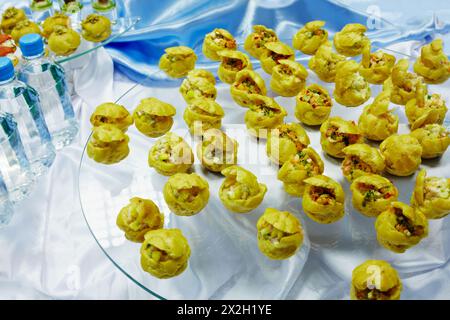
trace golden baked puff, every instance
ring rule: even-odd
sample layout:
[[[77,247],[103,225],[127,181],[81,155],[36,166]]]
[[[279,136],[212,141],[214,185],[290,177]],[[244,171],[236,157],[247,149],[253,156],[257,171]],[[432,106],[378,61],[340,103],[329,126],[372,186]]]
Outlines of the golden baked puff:
[[[170,130],[173,124],[173,117],[176,113],[176,109],[171,105],[152,97],[150,98],[142,99],[134,111],[133,116],[136,128],[143,134],[149,137],[155,138],[163,135]]]
[[[261,66],[266,73],[272,74],[272,69],[277,65],[278,65],[280,60],[290,60],[295,61],[295,54],[292,48],[286,44],[278,41],[279,42],[270,42],[265,44],[266,51],[264,51],[260,57]]]
[[[43,32],[42,33],[44,37],[49,38],[55,29],[55,27],[60,26],[68,28],[71,28],[71,22],[70,18],[66,15],[58,12],[51,16],[45,19],[42,25]]]
[[[243,107],[248,107],[252,102],[250,95],[256,94],[266,96],[267,92],[264,80],[262,78],[259,74],[252,70],[247,69],[243,69],[236,74],[235,80],[230,87],[231,96],[236,103]]]
[[[202,78],[207,80],[213,85],[217,84],[216,83],[216,80],[214,75],[210,71],[202,69],[195,69],[190,71],[189,70],[187,77],[190,78]]]
[[[219,190],[219,197],[225,207],[229,210],[236,213],[246,213],[258,207],[261,203],[267,191],[266,184],[258,183],[257,178],[254,174],[247,170],[236,165],[233,165],[222,170],[222,174],[226,177]]]
[[[279,105],[274,99],[262,95],[252,94],[249,109],[245,115],[245,122],[250,134],[259,138],[266,138],[269,131],[274,128],[283,123],[283,121],[287,113],[284,108]]]
[[[316,125],[320,125],[329,117],[331,110],[332,104],[332,100],[329,94],[326,89],[321,86],[317,84],[311,84],[311,85],[301,90],[296,97],[295,116],[297,119],[305,124],[313,126]]]
[[[192,77],[188,75],[188,77],[184,79],[179,89],[185,101],[189,104],[198,99],[208,99],[215,100],[217,95],[217,91],[213,83],[210,82],[210,80],[202,77]]]
[[[311,58],[308,63],[309,68],[316,73],[317,76],[323,81],[331,83],[335,81],[336,71],[336,67],[338,63],[346,60],[346,57],[337,53],[333,51],[332,47],[331,42],[327,41],[319,47],[315,54]]]
[[[358,127],[362,134],[368,139],[375,141],[382,141],[391,135],[398,132],[399,117],[392,112],[389,108],[391,92],[389,88],[381,92],[374,100],[373,103],[364,107],[363,111],[358,120]]]
[[[296,95],[305,85],[306,79],[308,76],[308,72],[301,64],[294,61],[288,60],[279,60],[279,64],[275,66],[272,70],[272,75],[270,85],[272,90],[276,93],[282,96],[287,97],[291,97]]]
[[[412,130],[419,128],[427,124],[434,124],[432,123],[442,124],[445,118],[447,108],[444,99],[438,94],[428,94],[427,91],[426,85],[419,82],[416,85],[416,98],[408,101],[405,106],[405,112]]]
[[[349,107],[355,107],[360,105],[367,101],[371,96],[371,92],[369,84],[359,73],[359,65],[356,61],[351,60],[342,62],[337,64],[336,72],[335,89],[333,93],[335,100],[342,105]]]
[[[19,43],[19,41],[24,35],[31,34],[41,34],[41,30],[38,24],[30,20],[22,20],[17,23],[11,33],[12,38],[13,38],[16,43]]]
[[[421,48],[421,54],[414,64],[414,71],[418,74],[423,77],[426,83],[434,84],[443,83],[449,78],[450,74],[450,63],[447,56],[443,50],[443,43],[442,39],[434,39],[431,43],[426,45]]]
[[[14,29],[18,22],[28,20],[24,10],[13,7],[9,7],[4,11],[2,15],[1,28],[4,34],[11,34],[12,30]]]
[[[175,175],[173,174],[187,172],[191,167],[194,162],[194,156],[190,146],[179,136],[171,132],[167,132],[164,136],[157,140],[149,152],[148,161],[149,166],[154,168],[159,173],[166,176]]]
[[[359,72],[364,78],[368,82],[372,84],[383,84],[384,82],[391,74],[392,69],[395,64],[396,59],[394,56],[379,50],[375,52],[371,53],[371,48],[370,43],[363,48],[362,54],[362,59],[360,67]]]
[[[310,144],[310,140],[304,128],[299,123],[291,123],[287,124],[282,124],[269,131],[266,147],[266,151],[269,158],[274,164],[282,165],[291,158],[290,157],[300,152]]]
[[[233,50],[225,50],[218,52],[221,62],[218,69],[218,75],[220,80],[225,83],[231,84],[235,81],[237,73],[242,70],[247,69],[252,70],[252,66],[249,57],[244,53],[239,51]]]
[[[444,154],[450,144],[450,132],[444,126],[437,124],[428,124],[423,127],[415,130],[409,133],[418,140],[422,147],[422,153],[421,157],[424,159],[430,159],[438,157]]]
[[[328,119],[322,124],[320,128],[321,136],[320,142],[323,150],[329,155],[338,158],[344,158],[345,156],[343,149],[348,146],[353,144],[360,143],[364,143],[364,139],[358,127],[354,121],[349,121],[345,120],[340,117],[333,117]]]
[[[298,50],[305,54],[310,55],[314,55],[320,46],[328,41],[328,33],[324,28],[325,22],[317,20],[315,21],[311,21],[305,24],[303,28],[299,29],[297,33],[294,35],[292,44],[293,48]]]
[[[212,100],[206,99],[198,99],[191,102],[186,108],[183,117],[191,133],[191,134],[200,136],[205,131],[213,128],[220,129],[224,115],[224,111],[220,105],[216,102]]]
[[[203,54],[208,58],[212,60],[219,61],[221,60],[218,52],[225,50],[237,50],[237,44],[231,33],[224,29],[216,28],[211,32],[206,35],[203,42],[202,49]]]
[[[297,197],[302,197],[305,189],[305,185],[304,180],[309,177],[323,174],[324,170],[324,164],[320,156],[311,147],[307,147],[300,152],[290,157],[289,160],[284,163],[278,172],[278,180],[282,181],[286,192],[291,195]]]
[[[416,179],[415,187],[411,199],[411,206],[425,215],[429,219],[439,219],[447,216],[450,212],[450,179],[441,177],[426,177],[426,170],[422,169],[419,173]]]
[[[341,219],[344,215],[344,209],[345,197],[343,189],[339,183],[328,177],[323,175],[317,175],[304,180],[306,186],[302,201],[303,210],[309,218],[318,223],[325,224],[333,223]]]
[[[266,27],[263,25],[254,25],[252,33],[248,35],[244,43],[244,48],[249,54],[257,59],[259,59],[262,54],[266,49],[264,45],[269,42],[277,42],[278,38],[274,30]]]
[[[210,129],[205,131],[202,137],[202,141],[197,146],[197,156],[203,167],[212,172],[220,172],[227,167],[237,164],[238,142],[235,140],[229,137],[222,131],[218,129]]]
[[[81,38],[79,34],[74,30],[65,26],[61,26],[55,25],[51,34],[48,38],[48,46],[52,52],[59,56],[67,56],[73,54],[78,48],[81,42]]]
[[[196,54],[191,48],[184,46],[176,46],[176,47],[165,48],[165,54],[162,55],[159,61],[159,68],[163,71],[169,76],[173,78],[180,78],[186,76],[190,71],[194,69],[197,58]]]
[[[421,163],[422,148],[418,140],[414,137],[408,134],[400,135],[396,134],[388,137],[380,144],[380,151],[385,159],[386,171],[393,175],[400,176],[408,176],[414,173],[418,168]]]
[[[209,185],[207,181],[198,175],[194,173],[189,174],[185,173],[177,173],[170,177],[164,187],[163,192],[164,198],[168,206],[173,213],[180,216],[191,216],[200,212],[207,205],[209,198]]]
[[[366,174],[354,179],[350,187],[352,194],[352,204],[359,212],[368,217],[376,217],[382,212],[388,209],[388,208],[393,201],[397,201],[398,195],[398,189],[393,185],[391,181],[384,177],[374,174]]]
[[[126,132],[129,126],[133,124],[134,121],[132,116],[124,106],[118,104],[112,103],[103,103],[97,107],[91,116],[90,120],[91,124],[95,127],[100,126],[106,124],[110,124],[115,126],[121,130]]]
[[[379,150],[368,145],[363,143],[357,143],[346,147],[342,150],[345,155],[345,157],[342,163],[341,167],[344,177],[350,182],[362,175],[369,174],[380,174],[384,170],[385,166],[384,159]]]
[[[101,42],[106,40],[110,37],[112,32],[111,21],[106,17],[102,15],[93,13],[89,15],[83,20],[81,24],[82,30],[82,35],[85,40],[93,42]]]
[[[350,57],[356,56],[362,53],[364,47],[370,42],[365,33],[367,29],[365,25],[354,23],[356,24],[348,24],[344,26],[341,30],[335,34],[334,39],[334,45],[338,53]]]
[[[164,215],[160,213],[159,209],[153,201],[148,199],[144,199],[137,197],[130,198],[130,203],[121,209],[117,217],[116,224],[121,230],[125,232],[125,237],[129,240],[135,242],[144,242],[144,235],[149,231],[163,228],[164,222]]]
[[[377,233],[377,239],[380,245],[387,249],[397,253],[403,253],[408,249],[417,244],[428,235],[428,221],[425,215],[420,210],[415,210],[409,206],[401,202],[392,202],[388,209],[379,214],[375,222],[375,229]]]
[[[383,85],[383,89],[391,89],[391,102],[397,104],[401,105],[405,105],[409,100],[413,99],[416,95],[416,88],[419,81],[420,84],[423,80],[414,73],[408,72],[409,65],[409,61],[406,59],[399,59],[392,69],[391,76],[385,81]]]
[[[351,300],[399,300],[402,289],[402,284],[397,272],[388,262],[381,260],[368,260],[354,269],[352,273],[352,278],[350,294]]]
[[[150,231],[145,234],[145,240],[140,249],[141,259],[141,266],[143,270],[158,278],[163,279],[174,277],[182,273],[187,267],[191,251],[188,242],[179,229],[159,229]]]
[[[87,146],[87,153],[90,158],[99,163],[106,164],[108,165],[118,163],[127,157],[129,153],[129,145],[128,147],[129,137],[124,132],[115,126],[110,124],[105,124],[93,128],[93,131]]]
[[[303,229],[300,222],[292,213],[271,208],[267,208],[264,213],[258,220],[256,227],[257,227],[257,237],[259,250],[266,256],[271,259],[278,260],[286,259],[294,255],[302,245],[303,241]]]

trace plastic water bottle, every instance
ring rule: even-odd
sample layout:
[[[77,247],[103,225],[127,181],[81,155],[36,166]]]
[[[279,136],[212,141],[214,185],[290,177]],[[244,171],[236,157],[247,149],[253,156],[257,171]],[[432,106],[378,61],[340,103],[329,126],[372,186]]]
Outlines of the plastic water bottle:
[[[0,173],[0,227],[7,225],[10,221],[12,217],[13,213],[13,208],[8,196],[8,194],[5,183],[4,184],[3,178]]]
[[[18,74],[18,78],[32,87],[38,92],[44,117],[54,145],[57,150],[69,145],[77,134],[78,130],[78,124],[76,120],[70,96],[65,78],[65,73],[62,67],[46,57],[45,58],[43,41],[41,36],[37,34],[30,34],[23,36],[20,40],[20,46],[24,60],[20,67]]]
[[[13,202],[19,201],[26,197],[30,193],[34,180],[34,178],[29,165],[16,123],[12,115],[5,113],[0,113],[0,173],[3,177],[3,181],[9,194],[9,199]]]
[[[34,89],[15,78],[14,67],[9,58],[0,58],[0,112],[11,114],[16,122],[24,150],[32,171],[34,175],[38,176],[46,172],[53,162],[55,157],[55,152],[48,129],[45,122],[37,93]]]

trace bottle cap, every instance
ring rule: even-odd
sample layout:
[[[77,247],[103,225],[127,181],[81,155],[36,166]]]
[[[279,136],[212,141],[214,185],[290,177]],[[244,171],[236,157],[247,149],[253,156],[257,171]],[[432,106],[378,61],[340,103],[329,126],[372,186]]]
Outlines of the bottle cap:
[[[5,57],[0,57],[0,81],[5,81],[10,79],[14,77],[15,73],[13,64],[11,60],[9,58]]]
[[[20,48],[24,57],[31,57],[39,55],[43,53],[44,51],[44,46],[42,38],[39,34],[27,34],[20,38],[19,45],[20,43]]]

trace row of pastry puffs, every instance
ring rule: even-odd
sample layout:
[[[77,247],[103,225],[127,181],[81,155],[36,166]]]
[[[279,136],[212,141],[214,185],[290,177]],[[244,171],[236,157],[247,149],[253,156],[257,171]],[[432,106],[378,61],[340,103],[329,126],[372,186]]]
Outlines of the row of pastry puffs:
[[[272,75],[270,86],[275,93],[285,96],[296,96],[295,117],[306,125],[320,125],[322,150],[331,156],[342,159],[342,173],[351,184],[353,206],[364,215],[376,218],[375,227],[380,245],[394,252],[404,252],[428,235],[428,220],[445,217],[450,211],[449,178],[427,177],[424,169],[418,174],[410,206],[397,201],[398,191],[391,181],[381,175],[384,171],[397,176],[411,175],[418,169],[422,158],[434,158],[443,154],[450,143],[449,133],[442,125],[447,110],[444,99],[438,94],[428,94],[426,84],[444,82],[450,74],[449,63],[442,50],[442,41],[436,40],[422,48],[422,54],[413,67],[417,74],[408,72],[408,60],[399,60],[396,65],[394,57],[381,51],[371,53],[364,25],[349,24],[334,36],[334,53],[322,21],[308,22],[293,38],[294,48],[313,56],[308,65],[323,81],[335,82],[334,99],[347,107],[356,107],[367,101],[371,96],[369,84],[383,84],[383,91],[371,104],[365,107],[357,123],[337,117],[329,118],[333,100],[326,89],[316,84],[304,86],[308,74],[305,68],[294,60],[294,49],[279,41],[274,31],[263,26],[256,26],[245,42],[244,47],[251,55],[260,60],[262,69]],[[250,58],[237,50],[237,43],[229,32],[223,29],[216,29],[205,36],[202,51],[207,58],[221,61],[218,72],[220,80],[230,85],[230,93],[236,103],[248,109],[244,120],[250,134],[267,139],[266,150],[271,161],[280,166],[278,177],[290,195],[302,198],[303,211],[317,223],[334,223],[344,216],[344,191],[339,183],[324,175],[324,164],[318,153],[309,146],[309,137],[299,123],[283,123],[287,112],[272,98],[268,97],[264,81],[252,68]],[[89,156],[99,163],[112,164],[124,159],[129,152],[126,128],[134,122],[138,130],[149,137],[159,137],[149,152],[148,164],[160,174],[170,176],[163,190],[165,201],[173,213],[184,216],[195,215],[205,207],[210,196],[208,182],[197,174],[189,172],[194,161],[194,155],[189,145],[180,137],[170,132],[176,110],[173,106],[154,98],[143,99],[131,116],[124,107],[112,104],[99,106],[90,119],[94,127],[87,151]],[[267,186],[259,182],[254,174],[237,165],[238,143],[220,130],[225,112],[216,101],[215,77],[208,71],[195,69],[196,55],[189,47],[169,47],[160,60],[160,68],[172,77],[185,77],[179,89],[187,104],[183,117],[191,133],[203,137],[197,146],[197,156],[207,170],[222,173],[225,178],[219,190],[219,198],[228,210],[240,213],[248,212],[258,207],[267,191]],[[189,244],[178,229],[162,229],[164,216],[151,200],[134,198],[119,213],[117,223],[130,241],[142,242],[141,261],[143,269],[160,279],[179,275],[186,267],[190,253]],[[286,259],[293,255],[303,243],[302,223],[292,214],[269,207],[259,219],[257,225],[258,245],[262,253],[272,259]],[[371,260],[356,268],[353,273],[351,297],[355,299],[396,299],[400,297],[401,283],[395,270],[387,262]],[[390,102],[405,105],[406,114],[413,132],[407,135],[397,135],[398,117],[389,110]],[[382,282],[369,286],[369,279],[378,270]],[[379,150],[364,143],[364,138],[381,142]],[[345,58],[362,54],[361,64]]]

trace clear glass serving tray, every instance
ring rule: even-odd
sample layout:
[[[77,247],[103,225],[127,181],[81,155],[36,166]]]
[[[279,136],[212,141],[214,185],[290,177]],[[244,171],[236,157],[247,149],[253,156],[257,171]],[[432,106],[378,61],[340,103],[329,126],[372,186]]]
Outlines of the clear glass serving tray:
[[[139,286],[157,298],[167,299],[267,299],[294,298],[304,284],[299,279],[308,257],[319,261],[329,272],[346,281],[345,287],[330,291],[328,298],[348,298],[349,285],[353,268],[367,259],[386,259],[399,271],[401,278],[436,268],[448,261],[450,254],[450,228],[448,219],[430,221],[430,236],[404,254],[395,254],[380,247],[377,242],[374,227],[374,219],[364,217],[352,208],[349,184],[342,175],[339,161],[324,154],[320,145],[320,134],[318,128],[304,126],[310,138],[312,147],[319,152],[325,163],[325,174],[337,180],[343,185],[346,195],[346,216],[338,222],[328,225],[320,225],[312,221],[302,212],[301,199],[289,196],[283,189],[282,183],[276,179],[278,167],[270,163],[265,152],[265,141],[250,137],[246,131],[243,119],[246,109],[235,104],[230,95],[228,85],[218,83],[218,103],[225,109],[223,128],[227,134],[239,142],[238,163],[256,174],[259,180],[268,185],[268,191],[261,206],[249,214],[233,214],[225,209],[218,198],[218,190],[223,177],[203,171],[196,157],[195,172],[205,177],[209,181],[211,197],[208,206],[198,215],[191,217],[179,217],[170,212],[162,196],[162,189],[167,178],[156,173],[147,163],[148,152],[155,140],[146,137],[131,126],[129,130],[131,155],[119,164],[108,166],[98,164],[88,158],[85,150],[80,162],[79,179],[79,195],[85,219],[94,238],[107,256],[122,272]],[[126,240],[122,232],[115,224],[117,213],[134,196],[149,198],[155,201],[166,217],[165,227],[174,227],[182,229],[188,240],[192,250],[188,268],[181,276],[167,280],[158,280],[140,268],[140,245]],[[305,232],[305,243],[295,256],[285,261],[271,261],[259,252],[256,243],[256,221],[268,206],[293,212],[302,222]],[[117,101],[132,112],[142,98],[155,97],[176,106],[177,113],[172,131],[184,137],[194,150],[199,140],[191,137],[182,118],[185,103],[176,86],[151,87],[136,84]],[[387,175],[398,188],[400,193],[399,200],[408,204],[416,176],[401,178]],[[443,176],[450,166],[448,154],[439,159],[423,161],[422,167],[427,169],[429,175]],[[347,108],[334,102],[331,115],[357,121],[363,107]],[[269,95],[274,97],[288,112],[285,122],[298,122],[294,116],[295,99],[275,96],[270,90]],[[410,132],[402,106],[393,106],[400,119],[399,133]],[[307,84],[318,83],[332,92],[334,85],[320,81],[310,70]],[[430,86],[430,91],[442,93],[448,102],[449,88],[446,84]],[[399,58],[409,57],[395,49],[387,49]],[[269,88],[270,76],[257,67]],[[382,86],[372,86],[372,98],[380,92]],[[323,290],[318,282],[311,285],[311,290]],[[406,290],[405,297],[415,298],[414,292]],[[165,78],[162,73],[151,75],[155,78]],[[306,62],[302,55],[301,63]]]

